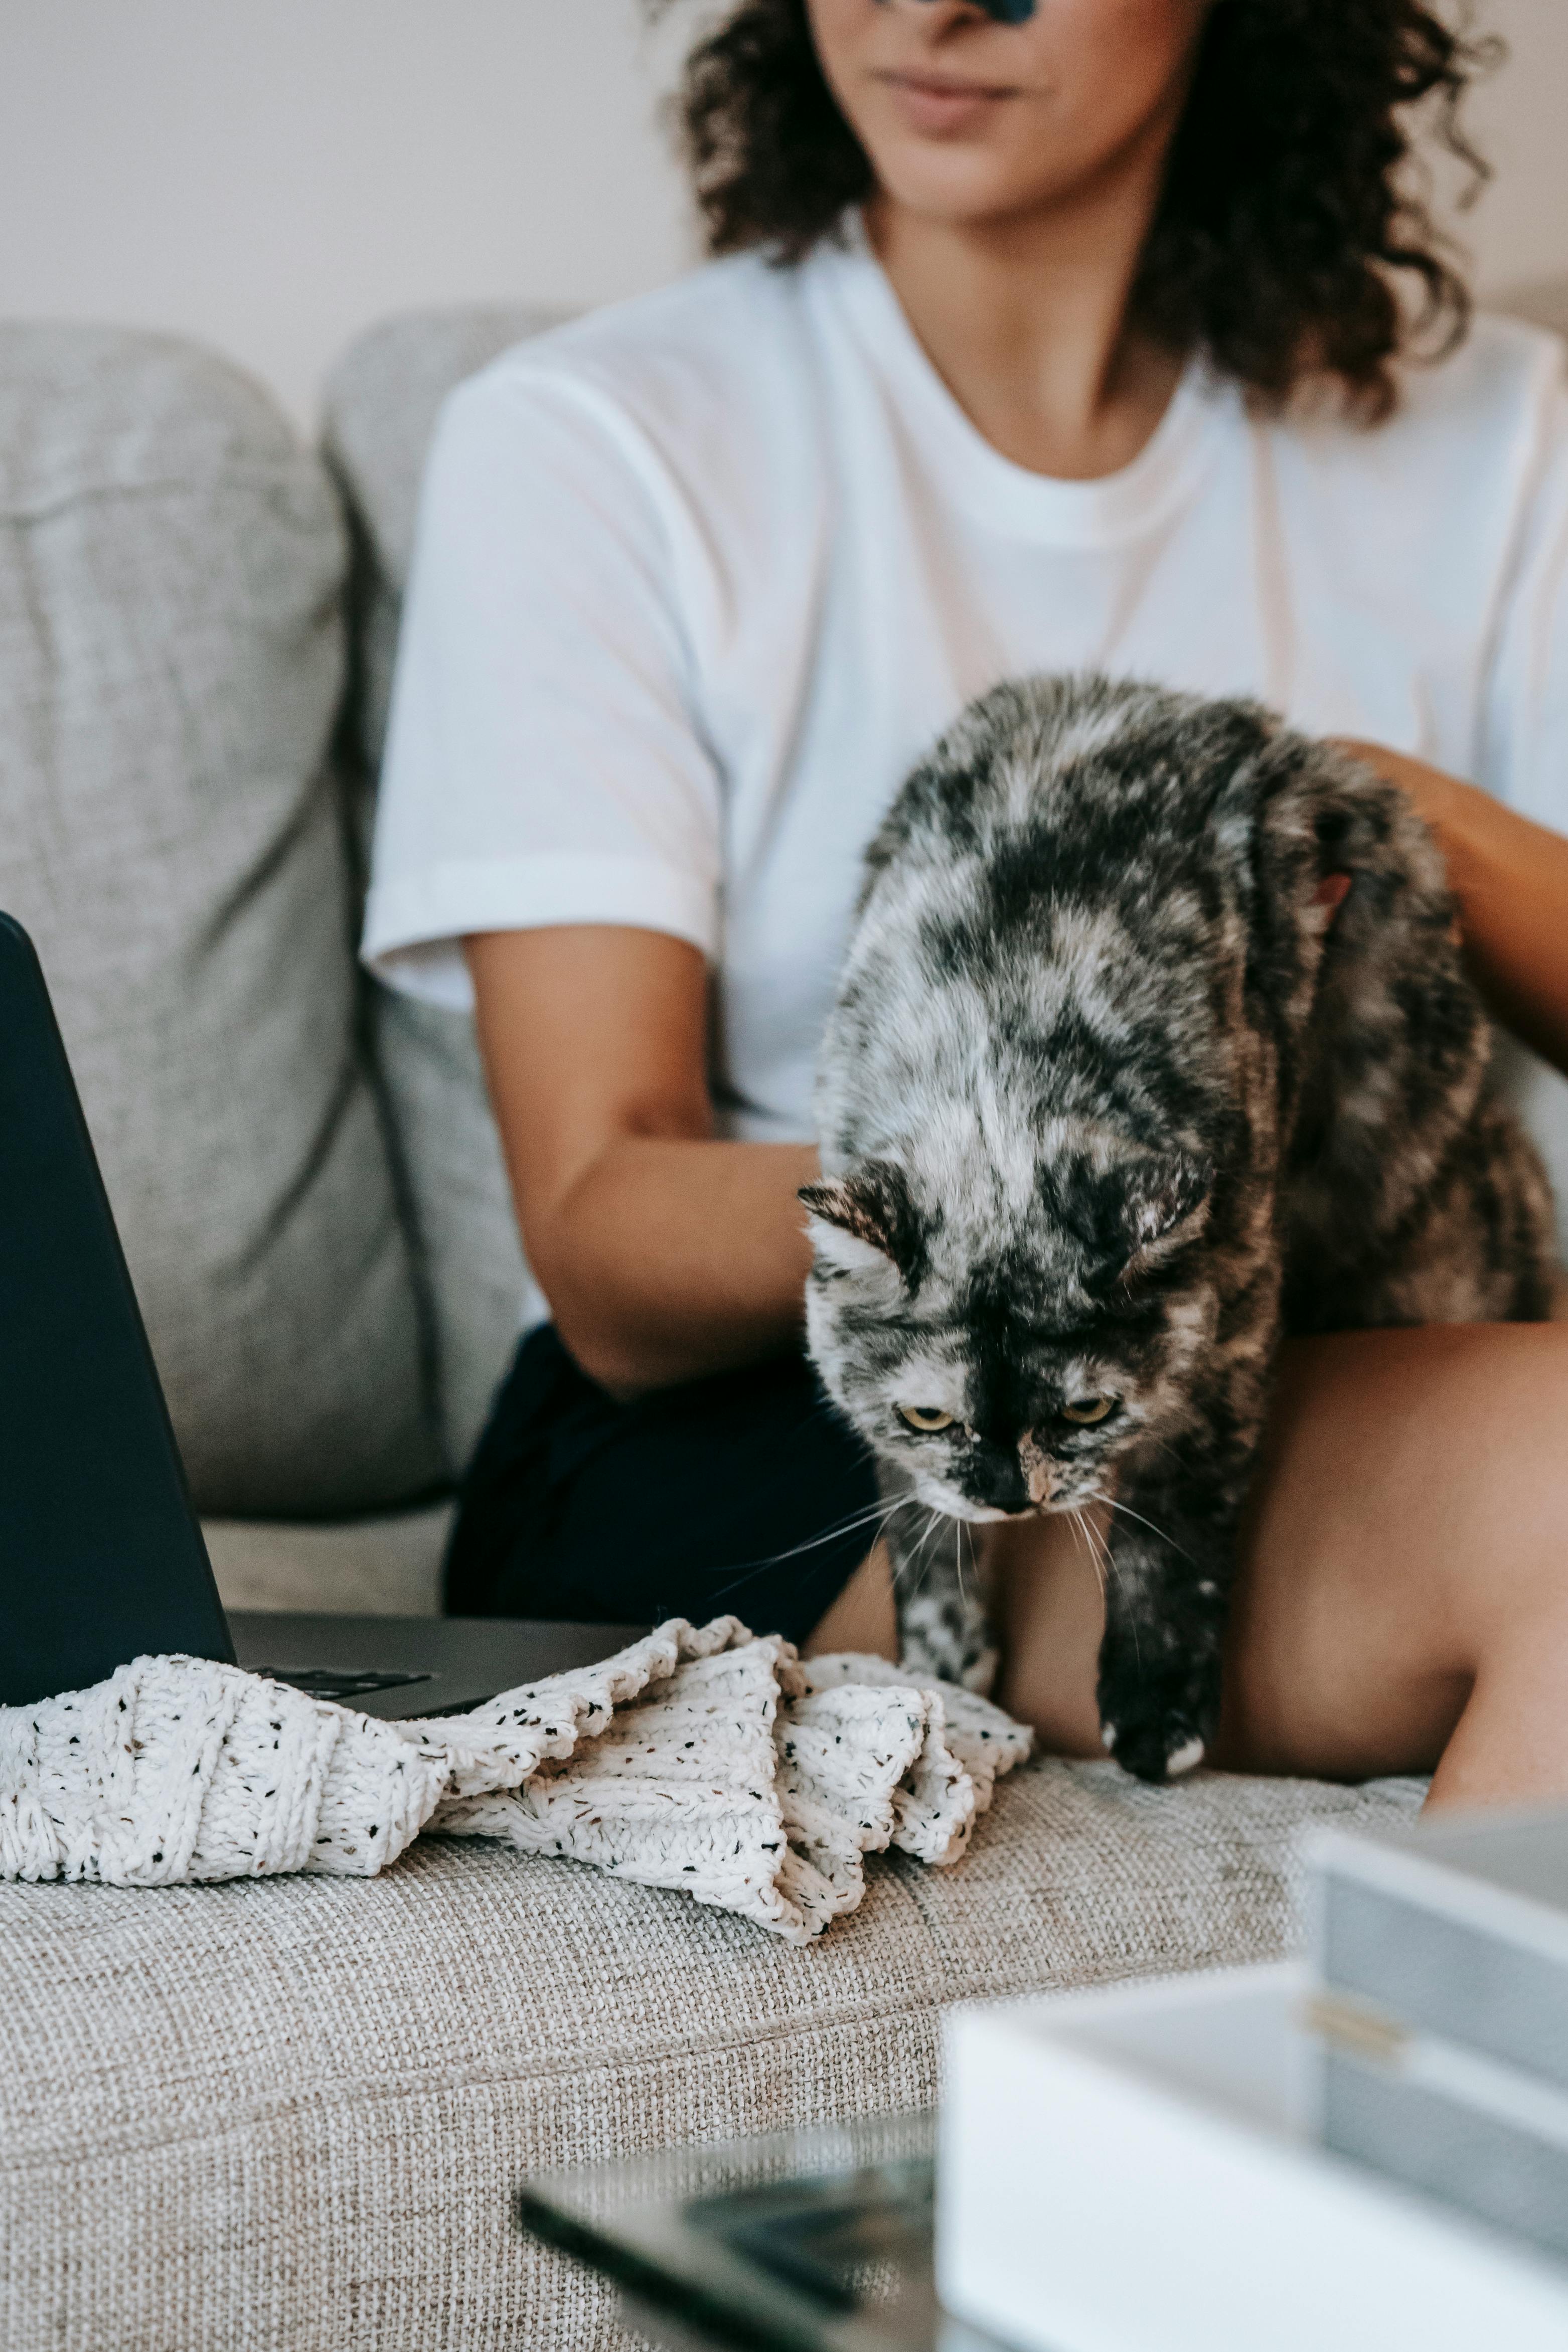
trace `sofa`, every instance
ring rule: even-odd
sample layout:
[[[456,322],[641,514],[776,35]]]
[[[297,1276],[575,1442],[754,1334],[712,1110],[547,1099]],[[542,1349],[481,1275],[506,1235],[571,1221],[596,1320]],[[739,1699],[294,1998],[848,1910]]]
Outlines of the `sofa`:
[[[0,902],[32,931],[51,985],[226,1601],[236,1606],[431,1612],[450,1492],[514,1340],[525,1278],[468,1023],[377,991],[353,955],[366,843],[422,453],[444,392],[542,317],[502,309],[402,319],[360,340],[328,384],[322,446],[306,447],[260,389],[216,357],[169,338],[81,326],[0,327]],[[1102,1766],[1035,1762],[1005,1783],[968,1860],[946,1873],[876,1860],[864,1906],[805,1950],[682,1898],[476,1842],[426,1840],[376,1881],[305,1877],[156,1890],[0,1885],[0,2342],[11,2352],[407,2352],[524,2346],[595,2352],[631,2344],[601,2283],[514,2231],[510,2192],[525,2171],[930,2102],[936,2092],[941,2011],[951,2002],[1275,1956],[1291,1937],[1291,1843],[1304,1822],[1387,1819],[1418,1801],[1412,1783],[1358,1789],[1207,1775],[1154,1792]],[[1521,1064],[1519,1079],[1566,1176],[1564,1091]]]

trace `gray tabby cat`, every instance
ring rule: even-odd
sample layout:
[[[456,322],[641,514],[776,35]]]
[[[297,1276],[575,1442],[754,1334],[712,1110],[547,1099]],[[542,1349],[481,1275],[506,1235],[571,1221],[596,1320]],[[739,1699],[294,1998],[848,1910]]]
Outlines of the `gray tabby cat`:
[[[1130,1771],[1157,1782],[1198,1762],[1215,1723],[1237,1533],[1281,1335],[1384,1325],[1545,1317],[1552,1269],[1548,1186],[1533,1150],[1488,1087],[1490,1029],[1462,967],[1439,852],[1405,797],[1342,754],[1288,730],[1264,709],[1085,677],[1003,685],[972,706],[905,783],[875,840],[821,1063],[818,1099],[824,1179],[804,1189],[816,1256],[807,1293],[810,1350],[833,1397],[879,1457],[885,1490],[943,1515],[892,1513],[906,1654],[951,1677],[983,1673],[984,1626],[955,1573],[956,1521],[984,1521],[1114,1500],[1099,1693],[1105,1743]],[[937,1535],[937,1570],[922,1579],[910,1517]]]

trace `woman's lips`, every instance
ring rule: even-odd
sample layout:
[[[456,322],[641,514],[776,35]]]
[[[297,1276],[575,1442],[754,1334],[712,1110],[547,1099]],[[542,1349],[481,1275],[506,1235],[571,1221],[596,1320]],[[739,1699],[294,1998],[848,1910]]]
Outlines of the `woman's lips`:
[[[944,80],[909,74],[889,73],[881,77],[907,123],[919,133],[934,136],[952,135],[976,128],[998,104],[1014,94],[1010,88]]]

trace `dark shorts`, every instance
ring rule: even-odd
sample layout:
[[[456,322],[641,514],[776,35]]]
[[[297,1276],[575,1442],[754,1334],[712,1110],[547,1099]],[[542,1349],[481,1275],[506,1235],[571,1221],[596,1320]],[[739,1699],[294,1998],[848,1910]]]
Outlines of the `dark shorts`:
[[[798,1643],[810,1632],[871,1546],[878,1491],[870,1455],[834,1410],[805,1360],[793,1357],[665,1390],[628,1404],[615,1401],[580,1370],[550,1326],[524,1338],[464,1481],[446,1567],[446,1605],[450,1613],[629,1623],[732,1612],[759,1633],[779,1633]]]

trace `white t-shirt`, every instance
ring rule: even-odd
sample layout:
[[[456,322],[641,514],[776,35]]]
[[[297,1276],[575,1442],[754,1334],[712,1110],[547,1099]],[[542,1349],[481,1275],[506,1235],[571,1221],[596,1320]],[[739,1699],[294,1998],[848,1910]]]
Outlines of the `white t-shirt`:
[[[967,700],[1009,673],[1090,667],[1210,693],[1258,695],[1306,730],[1372,738],[1484,784],[1524,813],[1568,828],[1568,402],[1562,345],[1526,326],[1483,320],[1457,357],[1407,373],[1399,414],[1377,430],[1251,418],[1237,391],[1190,368],[1153,438],[1127,469],[1095,482],[1047,479],[1005,459],[971,425],[927,360],[877,262],[859,241],[785,270],[743,257],[518,346],[447,403],[425,483],[381,794],[364,953],[390,982],[456,1007],[469,1002],[458,941],[465,931],[586,922],[640,926],[689,940],[712,961],[718,1005],[713,1085],[723,1131],[753,1139],[809,1139],[813,1063],[856,896],[859,855],[911,762]]]

